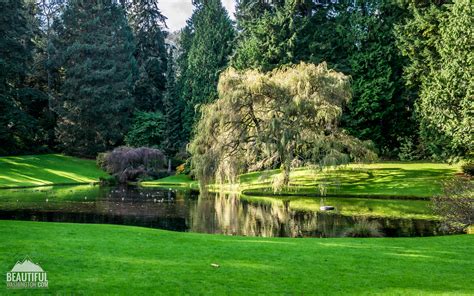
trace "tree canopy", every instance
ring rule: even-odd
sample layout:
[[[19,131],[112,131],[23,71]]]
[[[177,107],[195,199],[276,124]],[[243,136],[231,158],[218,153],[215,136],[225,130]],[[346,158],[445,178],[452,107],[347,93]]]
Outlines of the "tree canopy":
[[[219,73],[224,70],[227,65],[229,57],[232,51],[232,43],[234,36],[234,28],[226,10],[222,5],[221,0],[210,0],[206,1],[195,1],[195,9],[193,15],[188,21],[187,27],[183,29],[181,41],[182,54],[184,59],[180,65],[180,73],[184,79],[177,82],[181,84],[180,89],[180,93],[185,102],[184,119],[183,126],[184,138],[187,140],[191,134],[195,123],[199,117],[196,106],[214,101],[217,97],[217,85]]]
[[[472,2],[468,0],[459,0],[452,4],[421,6],[411,5],[412,17],[397,28],[400,50],[409,58],[410,62],[405,69],[408,85],[418,92],[419,98],[416,104],[416,109],[420,122],[420,130],[421,138],[430,156],[440,159],[449,159],[463,157],[471,157],[474,150],[474,134],[473,130],[474,122],[474,81],[473,77],[474,61],[474,8]]]
[[[137,62],[139,73],[138,78],[135,82],[133,91],[134,103],[134,107],[139,110],[148,112],[159,111],[163,112],[163,99],[166,89],[166,82],[167,54],[165,42],[166,32],[166,17],[161,13],[156,0],[132,0],[126,5],[130,24],[134,34],[135,51],[134,56]]]
[[[218,80],[222,72],[222,83],[235,76],[256,76],[291,97],[282,80],[277,83],[276,73],[287,72],[304,64],[326,64],[328,68],[343,74],[349,101],[337,105],[340,109],[337,119],[338,133],[373,142],[377,154],[386,159],[414,160],[431,159],[446,161],[466,160],[474,158],[473,105],[473,2],[468,0],[359,0],[320,1],[304,0],[237,0],[234,22],[220,0],[192,0],[194,10],[181,31],[169,32],[160,0],[5,0],[0,2],[0,104],[0,155],[55,151],[89,157],[124,144],[159,147],[170,156],[186,157],[185,146],[202,136],[201,112],[214,108],[212,103],[238,91],[241,87],[220,89]],[[262,151],[255,159],[254,167],[279,167],[292,157],[272,146],[275,161],[267,161]],[[281,109],[277,122],[289,130],[283,146],[296,147],[290,140],[296,133],[288,123],[294,120],[291,113]],[[250,159],[238,168],[250,169]],[[274,103],[287,101],[273,98],[269,107]],[[228,112],[236,112],[230,104]],[[272,134],[278,140],[282,135]]]
[[[99,152],[107,150],[121,143],[128,126],[133,104],[132,87],[136,74],[136,62],[133,55],[134,47],[132,31],[128,25],[123,8],[109,0],[97,5],[96,1],[78,1],[69,2],[63,17],[63,28],[60,34],[61,41],[61,56],[63,64],[65,78],[59,103],[57,109],[59,116],[57,132],[58,140],[67,153],[84,156],[93,157]]]
[[[343,105],[350,100],[349,78],[341,73],[328,69],[325,63],[318,65],[301,63],[295,66],[290,66],[264,73],[255,70],[239,71],[229,68],[220,77],[218,88],[219,98],[216,102],[205,105],[201,108],[202,115],[197,127],[195,137],[190,145],[190,151],[193,156],[192,160],[198,179],[203,182],[215,179],[220,182],[235,182],[238,174],[245,172],[263,169],[280,168],[282,172],[279,184],[288,185],[290,168],[306,165],[316,165],[325,166],[370,159],[374,157],[368,145],[350,136],[338,127]]]

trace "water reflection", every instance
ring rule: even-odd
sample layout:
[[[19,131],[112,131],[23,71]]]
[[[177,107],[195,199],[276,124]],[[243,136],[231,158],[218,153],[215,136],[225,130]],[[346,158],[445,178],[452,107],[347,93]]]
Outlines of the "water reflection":
[[[69,188],[60,187],[61,193],[52,188],[43,192],[23,190],[14,192],[6,190],[0,192],[0,219],[8,219],[88,223],[105,223],[143,226],[178,231],[185,231],[231,235],[277,237],[332,237],[341,236],[343,231],[359,220],[357,216],[344,215],[342,211],[324,212],[292,208],[292,200],[261,200],[243,199],[236,195],[220,194],[200,195],[192,192],[165,190],[130,188],[109,188],[99,187],[77,190],[73,187]],[[377,220],[381,225],[386,236],[421,236],[437,234],[438,222],[425,219],[381,218],[370,218]]]
[[[291,201],[287,200],[280,203],[276,202],[271,203],[265,202],[251,202],[241,199],[235,195],[217,195],[209,197],[200,197],[191,212],[191,223],[190,227],[192,231],[236,235],[275,237],[334,237],[341,236],[346,229],[358,221],[362,217],[346,216],[332,212],[307,211],[291,209]],[[430,220],[419,219],[370,218],[376,220],[381,224],[383,232],[388,236],[424,236],[437,234],[438,223]]]

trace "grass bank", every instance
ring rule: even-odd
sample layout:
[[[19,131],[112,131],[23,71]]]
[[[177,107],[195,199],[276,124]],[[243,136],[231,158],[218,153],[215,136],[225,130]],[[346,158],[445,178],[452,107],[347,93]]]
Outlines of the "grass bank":
[[[13,156],[11,157],[0,157],[0,188],[30,187],[50,185],[71,184],[82,184],[98,182],[100,177],[108,177],[106,173],[97,167],[95,161],[66,156],[59,154],[47,154],[45,155]]]
[[[336,169],[330,169],[322,171],[309,169],[297,169],[290,174],[290,187],[282,191],[279,195],[320,195],[323,191],[330,196],[351,196],[389,198],[393,197],[402,198],[427,198],[442,192],[442,181],[452,177],[461,170],[459,166],[439,163],[422,163],[388,162],[386,163],[362,164],[353,164]],[[240,179],[242,190],[249,195],[265,195],[273,192],[271,181],[277,175],[279,171],[268,171],[242,175]]]
[[[244,174],[240,176],[238,186],[230,188],[250,196],[270,196],[274,195],[285,196],[319,196],[323,193],[328,196],[351,197],[367,197],[407,199],[426,199],[442,192],[442,181],[450,178],[461,171],[460,166],[438,163],[416,162],[383,162],[371,164],[353,164],[337,168],[326,169],[322,171],[308,168],[295,169],[290,175],[290,183],[288,188],[275,193],[272,187],[272,181],[279,174],[280,170],[274,170]],[[186,176],[172,176],[163,179],[142,183],[143,186],[177,186],[198,188],[197,183]],[[211,190],[227,189],[226,187],[210,186]]]
[[[16,262],[28,255],[48,273],[49,287],[48,294],[120,294],[124,295],[159,294],[206,294],[223,295],[288,294],[292,295],[325,294],[386,294],[411,295],[444,293],[456,295],[473,293],[474,284],[468,271],[474,269],[474,236],[469,235],[422,238],[340,239],[298,239],[235,237],[171,232],[137,227],[8,221],[0,221],[0,234],[2,241],[0,248],[0,270],[7,272]],[[4,284],[0,289],[0,294],[6,293]],[[211,267],[212,263],[219,264],[218,268]]]
[[[173,175],[175,176],[170,176],[157,180],[140,182],[140,185],[144,187],[164,187],[179,188],[186,189],[199,190],[199,186],[198,181],[194,180],[192,180],[189,176],[185,175]]]

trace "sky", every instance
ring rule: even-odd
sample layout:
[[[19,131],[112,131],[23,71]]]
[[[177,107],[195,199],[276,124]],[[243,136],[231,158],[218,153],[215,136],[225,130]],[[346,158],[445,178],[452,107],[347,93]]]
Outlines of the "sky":
[[[186,21],[192,14],[193,9],[192,0],[158,0],[158,5],[161,11],[167,18],[167,25],[170,32],[178,30],[185,26]],[[235,9],[235,0],[221,0],[224,5],[228,11],[232,19]]]

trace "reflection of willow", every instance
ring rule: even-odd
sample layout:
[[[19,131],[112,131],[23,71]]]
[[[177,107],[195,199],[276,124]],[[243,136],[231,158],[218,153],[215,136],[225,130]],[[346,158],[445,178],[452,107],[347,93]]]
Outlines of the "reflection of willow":
[[[274,199],[266,201],[249,201],[236,195],[221,194],[217,195],[210,194],[206,196],[200,195],[196,203],[190,209],[189,231],[226,234],[231,235],[262,236],[313,237],[329,237],[342,236],[346,229],[358,221],[360,217],[354,216],[344,216],[334,212],[330,213],[292,210],[290,206],[291,201]],[[435,233],[436,226],[430,221],[421,220],[403,219],[376,218],[387,236],[402,236],[431,235]]]
[[[215,203],[216,221],[222,233],[227,234],[235,234],[253,236],[276,236],[283,232],[290,234],[298,231],[291,218],[287,208],[280,206],[276,203],[252,203],[241,201],[237,195],[224,195],[222,194],[216,197]],[[287,228],[294,231],[286,231],[282,228]]]
[[[276,200],[268,203],[258,202],[250,202],[239,199],[238,195],[220,194],[214,197],[210,196],[206,197],[200,196],[195,208],[191,209],[191,231],[214,233],[220,233],[230,235],[262,236],[266,237],[277,236],[287,236],[291,237],[306,236],[333,236],[349,222],[337,215],[325,215],[320,213],[296,211],[290,210],[288,201],[280,201]]]

